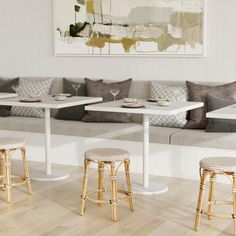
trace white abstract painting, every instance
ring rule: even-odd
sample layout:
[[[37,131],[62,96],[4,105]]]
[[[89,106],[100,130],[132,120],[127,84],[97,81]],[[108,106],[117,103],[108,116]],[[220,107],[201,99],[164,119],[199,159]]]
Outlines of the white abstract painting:
[[[205,52],[204,46],[205,16],[204,0],[55,0],[54,5],[54,12],[55,54],[58,55],[163,55],[192,56],[203,56]]]

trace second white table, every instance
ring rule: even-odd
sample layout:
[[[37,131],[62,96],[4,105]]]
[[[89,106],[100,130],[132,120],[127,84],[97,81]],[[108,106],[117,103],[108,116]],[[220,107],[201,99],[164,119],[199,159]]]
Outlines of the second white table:
[[[149,180],[149,116],[157,114],[167,115],[171,115],[202,107],[204,103],[200,102],[191,102],[177,103],[173,103],[169,106],[158,106],[155,102],[155,104],[148,102],[145,100],[137,100],[140,102],[145,104],[145,108],[125,108],[121,107],[122,101],[118,101],[110,102],[91,105],[86,106],[85,109],[89,111],[113,112],[124,113],[143,114],[143,184],[134,184],[133,189],[135,193],[148,194],[157,194],[165,192],[168,190],[168,187],[163,184],[159,183],[150,183]]]
[[[41,96],[41,102],[20,102],[20,97],[12,98],[0,99],[0,105],[11,106],[31,107],[38,108],[43,108],[45,111],[45,155],[46,171],[31,171],[31,178],[35,180],[44,181],[53,181],[65,179],[69,176],[68,173],[64,173],[60,172],[52,171],[50,158],[51,152],[51,136],[50,113],[50,109],[58,109],[62,108],[88,104],[92,103],[101,102],[103,98],[97,97],[84,97],[76,96],[68,98],[63,101],[57,101],[51,96]]]
[[[207,113],[206,116],[207,118],[224,119],[229,119],[236,120],[236,104],[232,104],[234,105],[227,106],[213,111]]]

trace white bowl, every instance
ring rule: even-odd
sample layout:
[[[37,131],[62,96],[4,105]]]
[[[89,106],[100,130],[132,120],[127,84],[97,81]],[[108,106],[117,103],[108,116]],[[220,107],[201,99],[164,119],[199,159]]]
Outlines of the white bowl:
[[[171,102],[168,100],[161,100],[156,103],[160,106],[167,106],[171,105]]]
[[[62,95],[58,96],[55,96],[55,100],[59,101],[63,101],[67,99],[67,97],[65,96],[60,96]]]
[[[136,103],[137,101],[137,99],[133,98],[124,98],[123,101],[127,103]]]

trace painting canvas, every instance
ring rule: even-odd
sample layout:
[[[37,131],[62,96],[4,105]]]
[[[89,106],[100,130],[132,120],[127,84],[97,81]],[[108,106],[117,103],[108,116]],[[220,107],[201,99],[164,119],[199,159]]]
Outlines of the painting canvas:
[[[163,55],[192,56],[204,56],[204,35],[205,15],[204,0],[55,0],[54,5],[55,55]]]

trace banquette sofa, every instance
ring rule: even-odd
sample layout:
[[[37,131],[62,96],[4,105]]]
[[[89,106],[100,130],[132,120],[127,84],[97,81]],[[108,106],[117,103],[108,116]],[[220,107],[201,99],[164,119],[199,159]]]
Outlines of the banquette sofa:
[[[51,111],[52,120],[51,124],[52,128],[52,134],[85,137],[89,137],[105,139],[136,141],[142,141],[142,117],[138,115],[132,115],[132,123],[88,123],[80,121],[76,121],[58,120],[53,117],[56,111]],[[208,133],[203,130],[198,130],[162,127],[150,126],[150,143],[166,144],[187,146],[212,148],[234,150],[236,149],[236,133]],[[0,130],[17,131],[43,133],[44,131],[44,119],[39,118],[23,117],[10,116],[5,118],[3,117],[0,118]],[[144,98],[148,99],[150,96],[150,91],[151,81],[138,81],[134,80],[131,85],[129,97],[136,98]],[[55,78],[51,89],[50,94],[54,94],[62,92],[62,78]],[[174,85],[181,85],[185,83],[184,81],[159,81],[160,83]],[[83,82],[83,78],[73,78],[72,80],[79,82]],[[37,80],[46,79],[44,78],[35,78],[30,79]],[[104,82],[110,82],[109,80]]]

